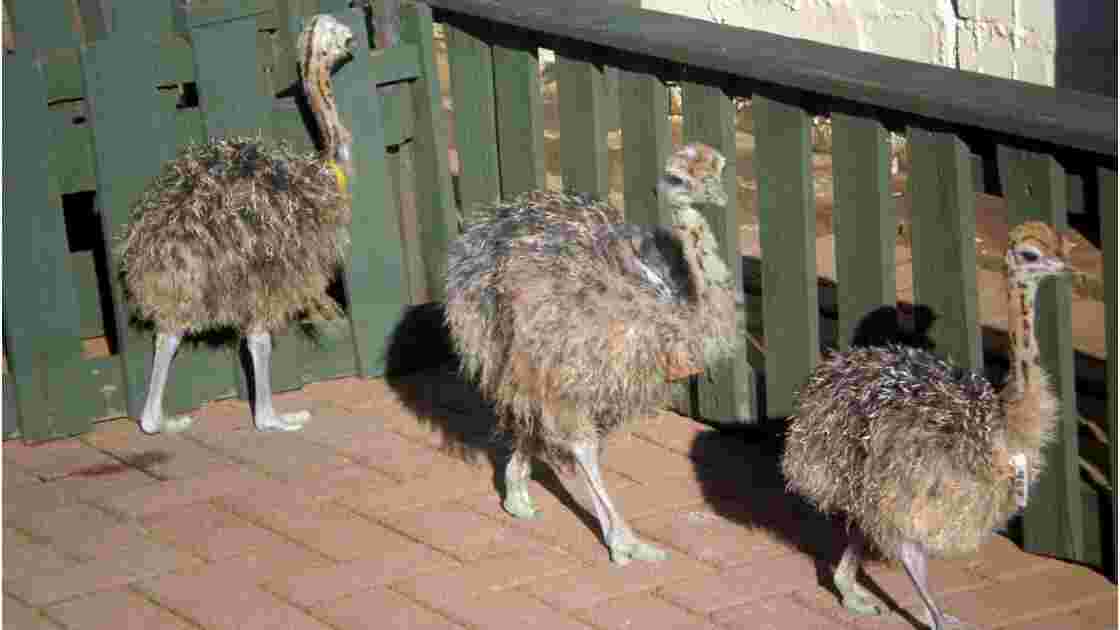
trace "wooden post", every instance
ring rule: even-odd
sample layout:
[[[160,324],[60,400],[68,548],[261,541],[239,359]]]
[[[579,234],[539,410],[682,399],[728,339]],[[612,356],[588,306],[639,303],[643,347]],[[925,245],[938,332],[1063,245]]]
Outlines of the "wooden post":
[[[819,313],[815,248],[815,209],[810,168],[810,115],[799,105],[757,93],[752,100],[756,141],[755,165],[758,196],[763,279],[763,312],[766,349],[767,417],[786,417],[792,412],[793,393],[803,385],[819,354]]]

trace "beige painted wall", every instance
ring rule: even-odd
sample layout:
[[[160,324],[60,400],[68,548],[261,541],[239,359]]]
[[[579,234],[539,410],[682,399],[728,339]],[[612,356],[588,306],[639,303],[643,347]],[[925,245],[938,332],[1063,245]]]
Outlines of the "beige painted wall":
[[[924,62],[1047,85],[1059,85],[1116,95],[1116,3],[1112,0],[641,0],[642,7]]]

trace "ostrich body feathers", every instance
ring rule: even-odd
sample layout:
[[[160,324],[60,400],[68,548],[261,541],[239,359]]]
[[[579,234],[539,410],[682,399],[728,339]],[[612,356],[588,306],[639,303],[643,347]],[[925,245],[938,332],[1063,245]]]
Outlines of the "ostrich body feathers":
[[[896,554],[902,540],[919,541],[934,555],[956,555],[971,552],[1016,511],[1014,471],[1009,461],[1013,453],[1025,453],[1032,468],[1032,481],[1042,472],[1040,450],[1047,436],[1028,439],[1008,430],[1006,405],[983,376],[955,367],[924,350],[894,345],[854,349],[829,355],[816,367],[800,395],[788,429],[782,467],[790,489],[799,492],[824,512],[844,512],[888,557]],[[1032,393],[1048,394],[1044,382]],[[1054,414],[1051,394],[1048,413]]]
[[[187,146],[166,165],[131,210],[130,223],[119,247],[125,286],[142,318],[154,321],[160,330],[196,332],[230,325],[245,330],[273,331],[301,313],[333,317],[339,309],[325,292],[338,267],[347,242],[346,227],[350,220],[350,205],[330,163],[312,154],[300,154],[285,144],[257,138],[224,138]]]
[[[622,223],[621,213],[610,205],[583,195],[536,191],[469,216],[465,232],[450,248],[447,284],[447,320],[465,372],[497,406],[502,425],[521,446],[545,446],[545,452],[584,438],[596,438],[631,420],[652,413],[667,400],[669,378],[731,354],[736,330],[734,297],[729,289],[718,287],[698,293],[688,271],[679,230],[644,227]]]

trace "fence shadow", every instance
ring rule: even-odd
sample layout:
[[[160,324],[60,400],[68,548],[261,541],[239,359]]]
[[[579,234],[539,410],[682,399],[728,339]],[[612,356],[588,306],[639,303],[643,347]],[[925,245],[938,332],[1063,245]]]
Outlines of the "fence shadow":
[[[385,356],[386,382],[421,425],[438,435],[442,452],[471,463],[487,460],[494,468],[495,488],[502,489],[499,472],[510,453],[507,441],[495,431],[497,421],[492,406],[473,385],[460,375],[458,361],[444,321],[444,305],[437,303],[408,306],[389,337]]]

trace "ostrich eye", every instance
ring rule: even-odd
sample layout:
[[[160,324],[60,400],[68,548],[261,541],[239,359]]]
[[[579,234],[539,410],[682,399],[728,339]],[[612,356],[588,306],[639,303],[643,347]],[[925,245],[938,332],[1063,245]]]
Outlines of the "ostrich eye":
[[[680,177],[675,175],[669,174],[663,175],[663,180],[667,185],[676,187],[679,186],[683,186],[686,182]]]
[[[1023,250],[1019,252],[1019,256],[1025,261],[1029,263],[1037,262],[1040,257],[1039,253],[1029,250]]]

